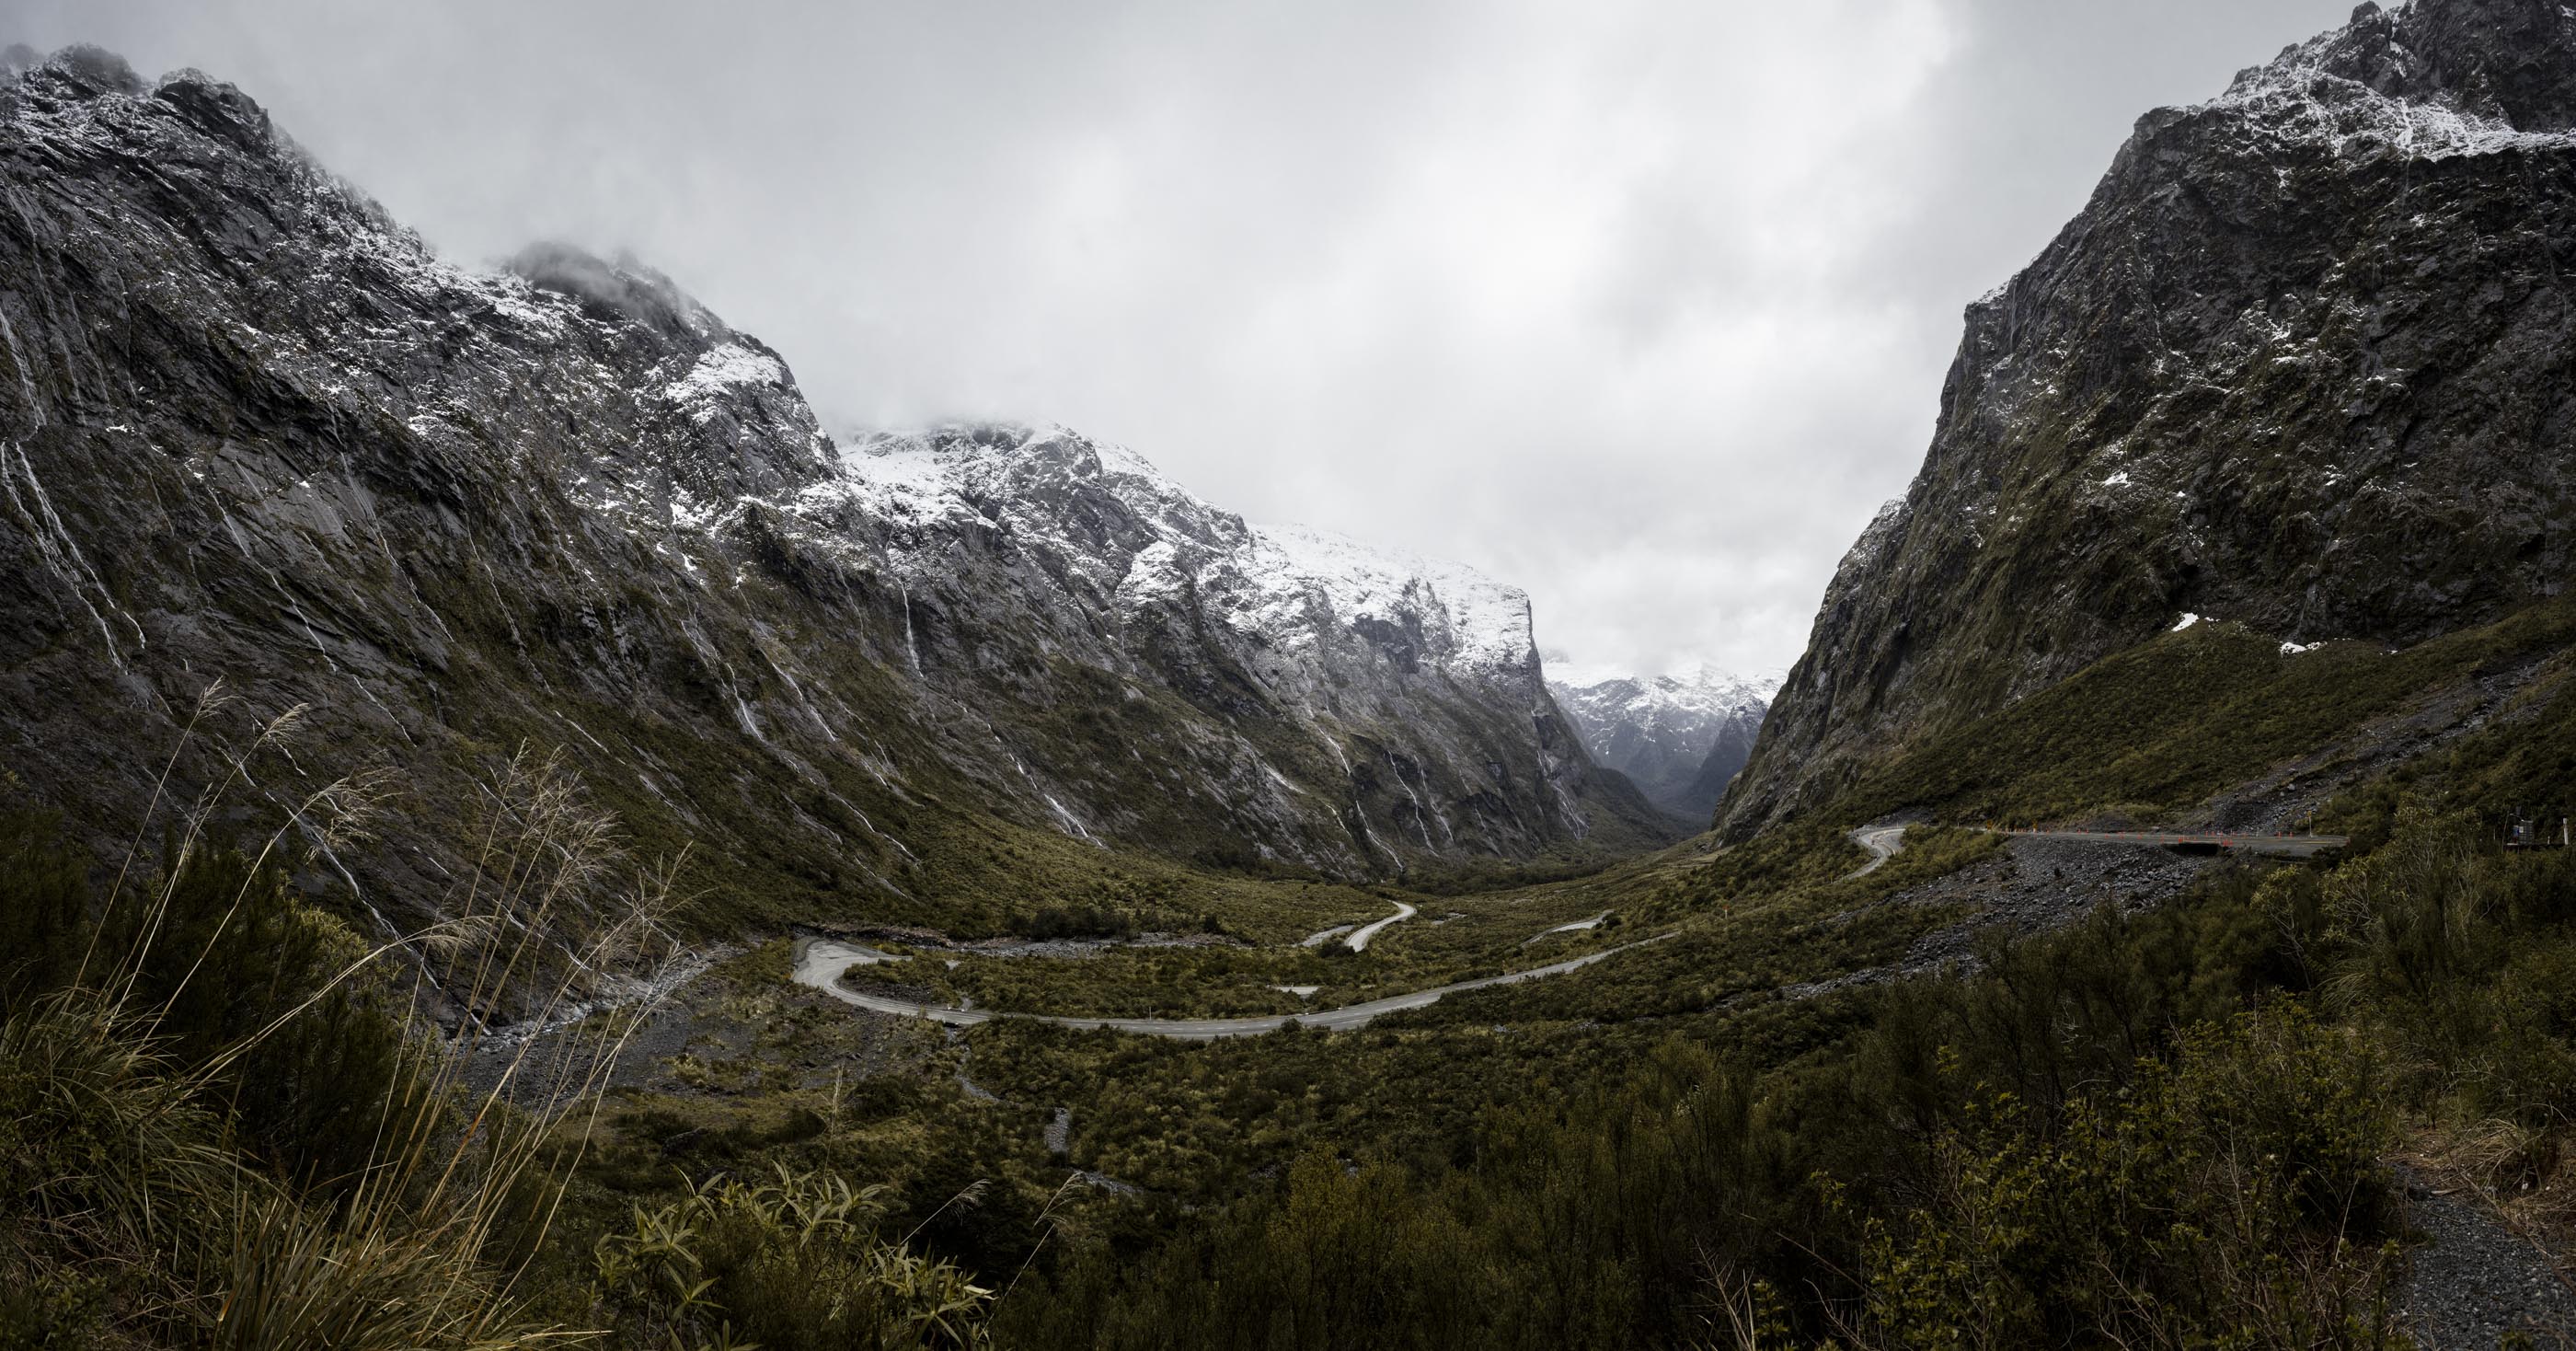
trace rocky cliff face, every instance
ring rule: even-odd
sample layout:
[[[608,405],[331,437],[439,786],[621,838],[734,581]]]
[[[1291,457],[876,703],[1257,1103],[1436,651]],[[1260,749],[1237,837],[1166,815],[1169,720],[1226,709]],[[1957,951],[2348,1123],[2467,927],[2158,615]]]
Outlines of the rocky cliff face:
[[[1971,306],[1930,452],[1904,500],[1890,504],[1846,557],[1724,817],[1736,834],[1837,792],[1867,758],[1997,709],[2196,611],[2292,638],[2415,641],[2557,592],[2569,574],[2576,519],[2576,128],[2576,13],[2540,0],[2421,0],[2391,13],[2365,3],[2347,26],[2242,74],[2220,98],[2145,116],[2083,211],[2023,274]]]
[[[1026,850],[1140,849],[1205,862],[1380,877],[1413,867],[1643,842],[1659,829],[1643,805],[1593,769],[1544,690],[1523,597],[1465,572],[1245,523],[1192,498],[1131,456],[1065,432],[975,427],[838,445],[822,432],[782,359],[643,268],[544,247],[495,276],[457,270],[305,157],[239,91],[190,71],[145,84],[110,55],[76,49],[0,81],[0,735],[24,788],[62,805],[117,813],[144,803],[203,690],[219,677],[244,703],[216,723],[306,705],[305,750],[255,763],[248,791],[284,807],[331,775],[374,765],[399,784],[374,845],[323,862],[385,902],[429,910],[459,868],[458,808],[514,745],[560,745],[648,844],[690,838],[714,877],[767,912],[940,921],[946,899],[1030,887]],[[181,756],[178,794],[224,776],[210,750]]]
[[[1695,829],[1705,828],[1727,785],[1746,763],[1779,679],[1750,679],[1725,676],[1704,670],[1687,676],[1623,677],[1581,686],[1551,685],[1557,701],[1598,763],[1627,775],[1656,806]]]

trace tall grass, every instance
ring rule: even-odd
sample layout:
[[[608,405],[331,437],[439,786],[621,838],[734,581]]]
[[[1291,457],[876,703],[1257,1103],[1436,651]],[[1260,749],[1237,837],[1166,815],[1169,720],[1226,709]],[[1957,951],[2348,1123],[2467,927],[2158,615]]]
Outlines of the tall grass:
[[[584,1283],[581,1263],[542,1262],[596,1131],[603,1091],[645,1017],[702,964],[675,936],[680,860],[641,866],[559,757],[524,748],[494,768],[458,820],[466,865],[416,928],[396,928],[341,864],[397,789],[384,774],[350,774],[281,803],[254,776],[302,730],[298,707],[219,738],[239,706],[216,687],[199,700],[103,896],[92,894],[86,863],[29,813],[0,811],[0,930],[24,937],[0,975],[0,1345],[507,1349],[573,1341],[732,1347],[750,1326],[767,1346],[978,1346],[992,1297],[961,1270],[875,1233],[879,1196],[827,1175],[782,1171],[773,1184],[699,1178],[673,1207],[635,1210],[635,1232],[604,1239]],[[329,866],[378,930],[368,938],[287,888],[288,871]],[[224,838],[215,823],[243,815],[254,792],[275,808],[264,835]],[[214,765],[193,797],[173,797],[183,761],[210,749]],[[158,870],[142,864],[143,842],[161,836]]]
[[[220,773],[163,822],[176,765],[232,707],[218,687],[201,699],[67,972],[21,971],[0,1035],[0,1181],[20,1195],[0,1256],[35,1293],[0,1304],[0,1333],[69,1339],[81,1333],[229,1348],[505,1347],[591,1335],[534,1321],[510,1271],[490,1260],[505,1229],[533,1217],[540,1244],[591,1129],[600,1087],[684,952],[671,936],[672,868],[630,869],[609,821],[554,758],[522,750],[494,775],[476,819],[472,864],[433,922],[365,944],[337,920],[284,896],[280,865],[300,853],[331,858],[360,838],[388,790],[380,776],[338,778],[290,804],[268,834],[235,851],[212,840],[210,827],[249,783],[254,759],[295,735],[303,713],[290,708],[219,751]],[[369,1086],[371,1134],[352,1167],[321,1177],[275,1167],[280,1142],[235,1138],[227,1108],[263,1089],[241,1073],[327,1007],[347,1013],[352,995],[403,1032],[391,1064]],[[276,942],[323,958],[308,989],[217,989],[245,947]],[[137,857],[156,824],[166,833],[158,876],[144,883]],[[487,1088],[468,1090],[466,1072],[478,1057],[503,1061]],[[456,1012],[458,1035],[443,1038],[425,1015],[442,1004]],[[493,1030],[505,1009],[523,1014],[513,1032]]]

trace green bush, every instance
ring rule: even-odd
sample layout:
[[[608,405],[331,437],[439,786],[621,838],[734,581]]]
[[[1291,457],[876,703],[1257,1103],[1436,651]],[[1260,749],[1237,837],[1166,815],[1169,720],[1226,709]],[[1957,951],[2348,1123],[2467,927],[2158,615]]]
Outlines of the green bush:
[[[871,1226],[882,1214],[880,1189],[855,1190],[830,1173],[794,1172],[781,1164],[770,1181],[753,1183],[722,1175],[690,1186],[681,1199],[656,1208],[634,1207],[629,1224],[596,1244],[594,1288],[599,1307],[626,1344],[708,1348],[756,1345],[775,1351],[891,1351],[895,1348],[959,1348],[986,1345],[985,1318],[992,1294],[951,1263],[928,1259],[878,1235]]]
[[[96,895],[54,817],[22,813],[0,819],[0,932],[26,935],[0,970],[0,1011],[25,1010],[77,979],[120,1000],[123,1025],[184,1076],[223,1060],[223,1069],[203,1079],[201,1094],[232,1117],[244,1142],[282,1172],[306,1182],[350,1179],[363,1167],[378,1141],[406,1051],[400,1023],[331,981],[365,954],[346,924],[290,894],[284,871],[229,848],[189,849],[148,884],[110,903]]]
[[[2389,1182],[2380,1159],[2395,1137],[2371,1055],[2351,1035],[2322,1028],[2291,1004],[2188,1032],[2171,1062],[2151,1062],[2119,1093],[2074,1097],[2050,1115],[2006,1092],[1981,1086],[1964,1113],[1933,1138],[1923,1200],[1892,1219],[1866,1216],[1863,1311],[1850,1330],[1869,1346],[2181,1345],[2380,1346],[2399,1344],[2388,1305],[2398,1267],[2392,1231]]]

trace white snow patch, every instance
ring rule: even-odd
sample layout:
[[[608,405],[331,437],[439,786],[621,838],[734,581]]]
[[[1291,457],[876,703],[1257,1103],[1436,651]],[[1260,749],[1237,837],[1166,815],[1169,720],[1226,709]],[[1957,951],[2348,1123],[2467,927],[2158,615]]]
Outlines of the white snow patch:
[[[1322,634],[1374,620],[1405,631],[1420,628],[1425,649],[1418,655],[1446,669],[1487,672],[1530,669],[1536,660],[1528,595],[1522,590],[1496,583],[1467,566],[1369,546],[1331,532],[1292,526],[1253,528],[1253,546],[1243,571],[1252,589],[1237,611],[1246,624],[1289,651],[1311,648]]]
[[[692,403],[710,400],[739,387],[784,385],[787,378],[786,370],[776,359],[736,342],[725,342],[702,354],[687,375],[666,387],[663,393],[675,402]]]
[[[2286,50],[2270,64],[2244,71],[2224,93],[2199,108],[2242,113],[2259,131],[2324,146],[2338,158],[2380,155],[2421,160],[2576,146],[2576,135],[2565,131],[2522,131],[2504,120],[2465,110],[2447,93],[2431,98],[2407,98],[2377,89],[2329,70],[2346,56],[2357,35],[2346,27]],[[2406,53],[2409,64],[2422,59]]]
[[[804,491],[802,503],[818,508],[846,506],[889,526],[889,561],[901,575],[931,575],[948,562],[923,550],[936,535],[899,528],[940,524],[989,529],[1058,556],[1126,608],[1174,601],[1195,586],[1210,615],[1266,640],[1270,650],[1291,658],[1317,655],[1357,626],[1383,623],[1408,636],[1419,632],[1416,660],[1450,674],[1520,673],[1535,669],[1528,595],[1465,567],[1301,527],[1257,527],[1198,498],[1129,449],[1090,440],[1064,428],[953,427],[918,433],[863,433],[845,439],[840,476]],[[1151,534],[1141,545],[1101,549],[1091,504],[1106,498]]]

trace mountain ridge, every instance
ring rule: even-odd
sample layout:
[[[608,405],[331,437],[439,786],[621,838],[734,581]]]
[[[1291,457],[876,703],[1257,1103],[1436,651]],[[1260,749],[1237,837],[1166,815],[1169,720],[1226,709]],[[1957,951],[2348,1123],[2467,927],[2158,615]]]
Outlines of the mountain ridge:
[[[1142,464],[1072,434],[955,428],[915,436],[1019,461],[962,513],[872,514],[781,356],[643,266],[540,244],[492,274],[456,268],[295,147],[241,91],[189,70],[147,83],[109,53],[74,48],[0,81],[0,362],[0,574],[8,577],[0,723],[26,791],[105,822],[141,801],[216,677],[263,718],[293,706],[340,762],[256,770],[277,812],[325,771],[375,767],[404,786],[369,847],[317,862],[317,886],[359,879],[409,918],[434,913],[460,855],[453,813],[518,743],[559,746],[647,848],[695,842],[736,916],[978,924],[1092,886],[1134,853],[1190,865],[1356,879],[1652,843],[1668,832],[1624,784],[1594,769],[1545,692],[1522,599],[1512,637],[1509,589],[1372,563],[1383,594],[1281,586],[1249,559],[1229,610],[1214,572],[1134,568],[1133,549],[1250,528],[1179,490],[1130,502],[1109,467]],[[181,748],[174,791],[223,779],[222,757],[206,745]],[[1243,536],[1315,564],[1299,535]]]
[[[2528,0],[2423,0],[2394,12],[2363,4],[2350,23],[2244,73],[2213,100],[2144,115],[2085,206],[2028,268],[1969,307],[1932,444],[1908,492],[1861,535],[1825,593],[1810,640],[1723,811],[1732,837],[1828,802],[1874,761],[1990,713],[2195,613],[2241,622],[2290,642],[2348,638],[2405,646],[2556,594],[2576,557],[2576,462],[2567,268],[2576,264],[2576,15]]]

